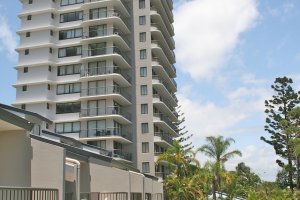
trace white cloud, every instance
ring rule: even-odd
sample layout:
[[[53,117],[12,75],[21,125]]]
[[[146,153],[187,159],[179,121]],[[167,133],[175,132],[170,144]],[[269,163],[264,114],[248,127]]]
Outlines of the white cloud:
[[[1,52],[6,54],[10,59],[15,60],[17,56],[17,52],[16,54],[15,49],[17,46],[17,40],[8,23],[6,19],[2,16],[0,16],[0,50]]]
[[[224,1],[216,0],[192,0],[190,1],[181,1],[179,5],[175,8],[175,32],[177,60],[178,66],[184,71],[190,74],[193,79],[198,80],[200,78],[211,79],[223,64],[239,42],[239,35],[244,32],[254,25],[255,21],[258,17],[258,13],[255,0],[228,0]]]
[[[277,173],[280,168],[275,162],[279,157],[274,153],[274,149],[270,146],[265,145],[262,147],[258,147],[253,145],[249,145],[247,146],[241,150],[243,155],[241,156],[243,157],[235,157],[227,162],[225,167],[229,170],[234,170],[237,164],[241,162],[243,162],[247,165],[257,174],[264,180],[269,181],[274,181]]]
[[[225,91],[225,99],[228,103],[219,105],[211,101],[204,101],[198,98],[197,101],[190,99],[191,90],[185,88],[192,88],[190,87],[185,87],[184,91],[179,91],[178,95],[177,95],[181,106],[181,110],[185,113],[186,121],[186,125],[189,131],[194,134],[195,137],[203,137],[211,135],[217,135],[230,136],[237,133],[241,133],[241,130],[254,127],[237,127],[238,124],[250,118],[255,114],[261,116],[264,112],[264,100],[270,97],[270,91],[262,86],[259,82],[264,82],[253,77],[250,79],[246,79],[246,81],[255,82],[256,84],[241,86],[231,91]]]

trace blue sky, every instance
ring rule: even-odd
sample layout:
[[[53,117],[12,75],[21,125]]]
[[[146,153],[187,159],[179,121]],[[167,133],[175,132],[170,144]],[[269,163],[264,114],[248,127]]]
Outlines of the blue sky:
[[[196,147],[202,145],[205,137],[209,135],[222,135],[235,138],[236,144],[232,147],[240,149],[243,153],[243,157],[234,159],[226,165],[228,169],[232,169],[238,162],[243,161],[250,166],[266,180],[273,180],[277,171],[277,167],[274,161],[275,155],[272,148],[258,139],[262,135],[268,135],[263,131],[264,121],[264,99],[270,98],[272,94],[270,87],[276,76],[288,76],[294,79],[294,89],[300,89],[300,75],[299,71],[300,57],[300,44],[299,40],[300,30],[299,24],[300,18],[300,2],[295,0],[263,0],[259,1],[253,0],[176,0],[175,5],[175,15],[176,51],[178,74],[177,80],[179,89],[178,94],[182,109],[186,117],[186,124],[189,131],[194,134],[193,142]],[[18,0],[6,1],[0,0],[0,54],[1,58],[0,103],[11,104],[15,99],[15,89],[11,86],[16,80],[17,73],[13,68],[17,61],[17,57],[13,50],[18,42],[18,37],[15,33],[20,25],[17,15],[21,10],[21,6]],[[202,155],[197,155],[203,163],[205,159]]]

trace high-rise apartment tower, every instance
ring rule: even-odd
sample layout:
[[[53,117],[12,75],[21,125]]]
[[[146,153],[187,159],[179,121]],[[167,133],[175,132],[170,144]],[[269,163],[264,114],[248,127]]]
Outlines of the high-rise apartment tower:
[[[14,86],[17,92],[14,106],[37,113],[55,122],[42,128],[77,139],[85,143],[109,150],[116,159],[134,166],[145,173],[162,177],[167,173],[164,162],[155,167],[156,156],[172,144],[172,140],[178,133],[174,124],[177,120],[178,116],[175,110],[177,103],[175,93],[177,88],[175,80],[176,72],[174,65],[175,61],[175,55],[173,51],[175,47],[172,10],[173,4],[172,0],[20,0],[23,5],[23,9],[19,16],[21,20],[21,26],[18,32],[20,39],[20,44],[17,50],[19,54],[19,61],[16,67],[18,78]]]

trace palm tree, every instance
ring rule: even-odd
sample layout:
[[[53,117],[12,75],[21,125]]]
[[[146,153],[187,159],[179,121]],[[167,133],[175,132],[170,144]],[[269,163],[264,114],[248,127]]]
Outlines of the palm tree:
[[[228,150],[231,144],[235,142],[232,138],[225,138],[222,136],[215,137],[211,136],[212,137],[207,137],[206,140],[208,143],[198,148],[196,152],[198,152],[198,151],[203,153],[207,156],[214,159],[214,162],[212,168],[214,173],[214,177],[212,181],[213,189],[213,198],[216,199],[216,191],[220,188],[221,184],[221,177],[220,175],[222,170],[224,170],[224,163],[230,159],[231,158],[237,155],[240,156],[242,155],[240,151],[238,150],[232,150],[230,151]]]
[[[157,163],[162,162],[160,161],[165,161],[169,163],[169,168],[175,172],[178,177],[187,176],[190,172],[190,168],[193,167],[191,164],[196,164],[194,165],[199,166],[199,162],[195,157],[195,153],[193,153],[191,149],[184,149],[184,147],[177,141],[173,141],[173,146],[168,148],[166,152],[160,154],[156,162]]]

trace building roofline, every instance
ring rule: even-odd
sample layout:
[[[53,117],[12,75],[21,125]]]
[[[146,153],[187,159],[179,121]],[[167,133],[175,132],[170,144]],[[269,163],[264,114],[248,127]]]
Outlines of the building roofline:
[[[50,132],[48,131],[42,130],[42,134],[45,134],[63,139],[64,143],[51,140],[41,136],[42,135],[35,135],[31,134],[30,137],[48,143],[65,148],[68,151],[72,154],[75,154],[81,156],[88,157],[92,157],[101,160],[105,161],[111,164],[111,167],[113,167],[124,170],[130,171],[134,171],[140,173],[140,171],[132,166],[129,165],[113,159],[113,157],[108,156],[95,153],[82,149],[81,148],[85,146],[86,147],[101,151],[108,151],[91,145],[85,144],[75,139],[55,133]]]
[[[10,110],[16,112],[22,113],[26,115],[30,115],[39,119],[48,123],[52,124],[53,122],[45,117],[42,116],[36,113],[28,111],[14,107],[10,106],[0,103],[0,108]]]
[[[33,129],[34,125],[33,123],[23,118],[5,110],[6,109],[1,109],[1,106],[0,109],[0,120],[2,120],[11,124],[13,124],[19,127],[23,128],[28,131],[31,131]]]

